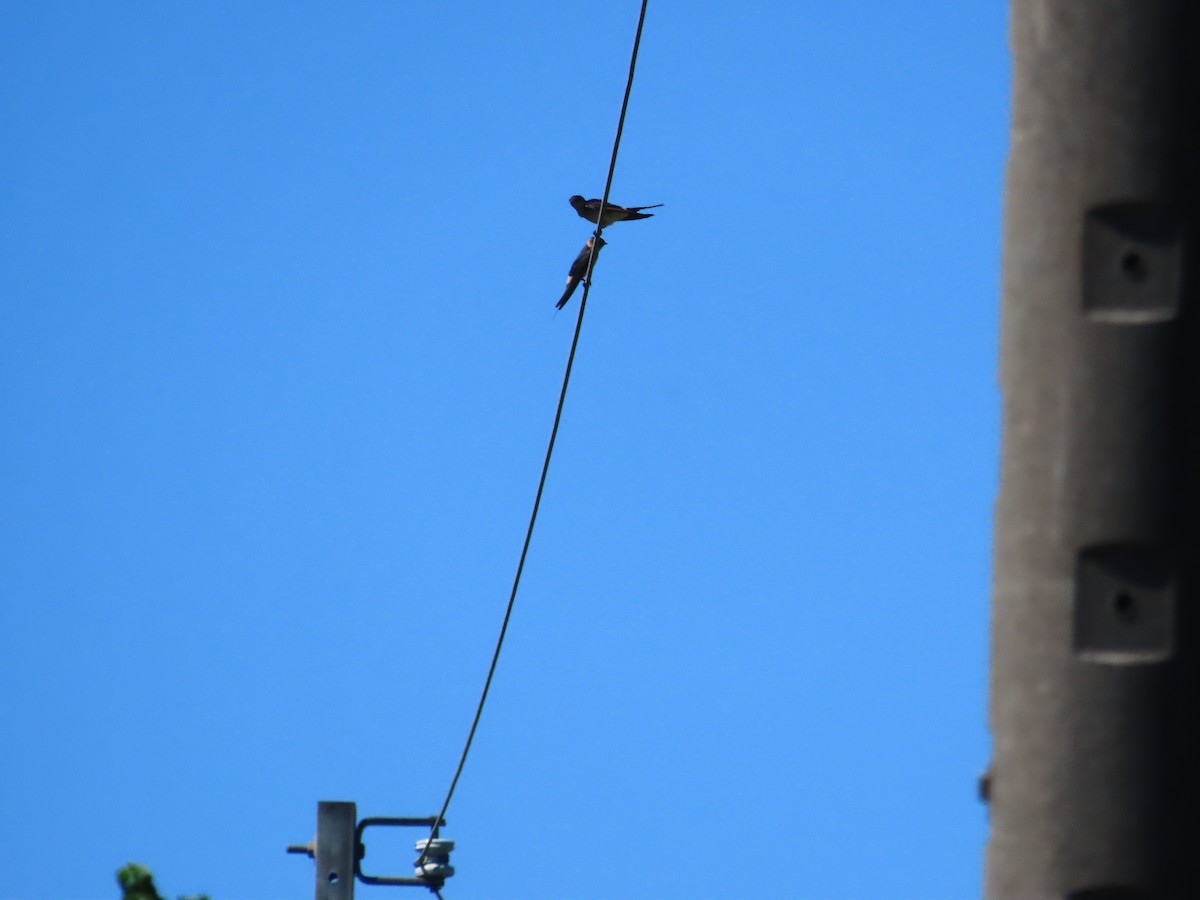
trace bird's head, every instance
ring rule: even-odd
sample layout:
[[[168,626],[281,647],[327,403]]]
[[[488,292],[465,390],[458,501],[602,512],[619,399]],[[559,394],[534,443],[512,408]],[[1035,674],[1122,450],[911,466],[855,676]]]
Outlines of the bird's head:
[[[577,209],[584,204],[585,200],[582,195],[574,195],[569,198],[569,202],[571,206]]]

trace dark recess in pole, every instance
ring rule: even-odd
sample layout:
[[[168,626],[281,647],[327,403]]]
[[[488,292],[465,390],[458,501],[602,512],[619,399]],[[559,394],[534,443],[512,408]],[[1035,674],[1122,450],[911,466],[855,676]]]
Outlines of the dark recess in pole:
[[[1013,0],[1010,35],[1014,54],[1013,120],[1005,205],[1001,379],[1004,396],[1003,463],[996,525],[990,710],[994,760],[985,781],[991,825],[984,881],[988,900],[1200,898],[1200,836],[1197,637],[1200,596],[1200,354],[1197,211],[1200,38],[1194,0]]]

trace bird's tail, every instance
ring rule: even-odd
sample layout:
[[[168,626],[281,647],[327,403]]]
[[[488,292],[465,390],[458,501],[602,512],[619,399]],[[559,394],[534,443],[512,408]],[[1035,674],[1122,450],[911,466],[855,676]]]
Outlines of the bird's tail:
[[[556,304],[556,310],[562,310],[573,294],[579,282],[579,280],[573,278],[568,280],[566,288],[562,296]]]

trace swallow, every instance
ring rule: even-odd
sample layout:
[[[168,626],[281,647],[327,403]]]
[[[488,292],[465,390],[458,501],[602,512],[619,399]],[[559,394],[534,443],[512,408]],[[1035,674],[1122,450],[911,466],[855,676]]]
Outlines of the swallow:
[[[646,209],[661,207],[664,204],[634,207],[624,207],[610,203],[604,205],[604,222],[597,221],[602,200],[598,199],[585,199],[580,195],[575,195],[569,198],[569,202],[577,212],[579,216],[591,222],[599,224],[601,228],[609,226],[615,222],[648,218],[654,214],[641,212]]]
[[[598,259],[600,249],[607,243],[601,238],[589,237],[583,248],[572,264],[569,273],[564,293],[556,304],[556,308],[561,310],[566,304],[579,284],[588,273],[589,259]],[[594,255],[592,251],[593,241],[597,241]]]

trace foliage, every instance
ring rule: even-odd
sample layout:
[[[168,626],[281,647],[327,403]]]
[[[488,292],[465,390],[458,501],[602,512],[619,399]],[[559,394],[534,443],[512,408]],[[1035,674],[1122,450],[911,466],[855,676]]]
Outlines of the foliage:
[[[129,863],[117,872],[117,880],[123,891],[122,900],[163,900],[154,883],[152,873],[146,868],[136,863]],[[187,897],[180,897],[179,900],[211,900],[207,896],[202,895]]]

